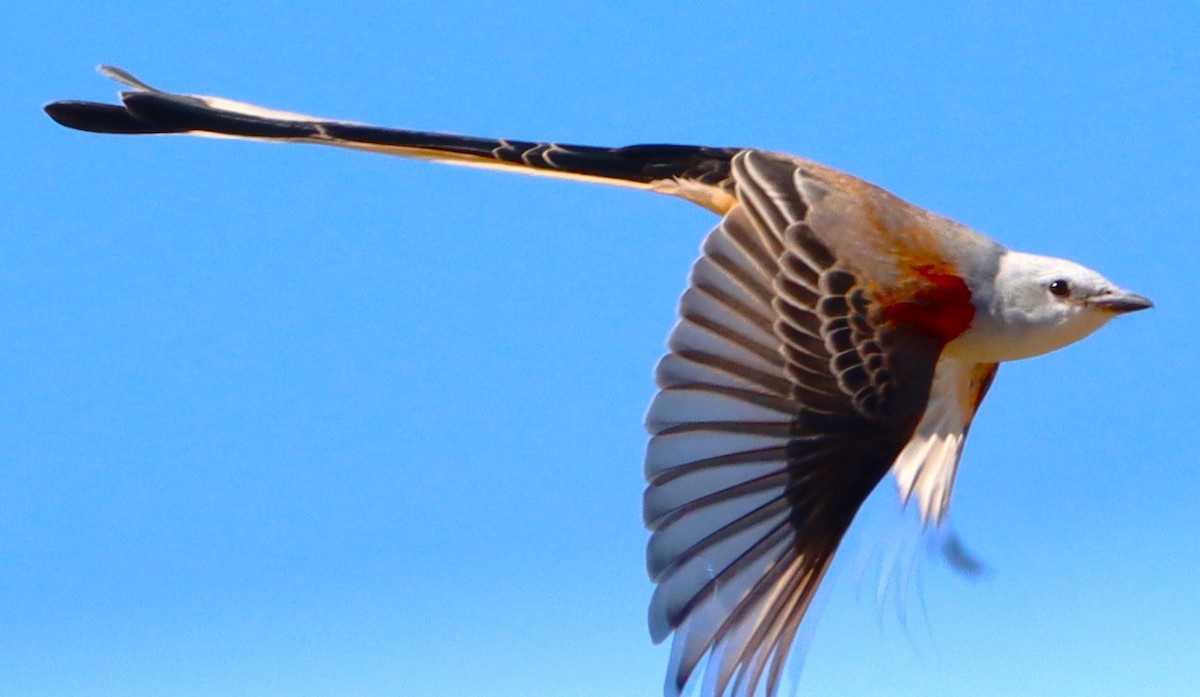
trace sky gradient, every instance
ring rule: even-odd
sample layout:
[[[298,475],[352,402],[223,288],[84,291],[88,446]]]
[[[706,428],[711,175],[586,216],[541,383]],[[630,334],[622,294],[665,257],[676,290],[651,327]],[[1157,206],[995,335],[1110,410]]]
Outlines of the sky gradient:
[[[0,174],[0,696],[659,695],[668,651],[648,641],[641,513],[642,417],[687,271],[714,217],[681,201],[636,192],[417,163],[331,149],[177,138],[107,138],[60,129],[39,111],[51,99],[112,100],[116,88],[92,70],[108,62],[168,90],[222,95],[275,108],[426,130],[605,145],[663,142],[759,147],[795,153],[850,172],[1022,250],[1071,258],[1156,301],[1156,309],[1118,320],[1084,342],[1049,356],[1003,366],[969,438],[951,512],[952,526],[988,567],[982,579],[964,580],[888,532],[889,480],[837,563],[807,654],[799,695],[1200,695],[1200,452],[1195,281],[1200,250],[1200,11],[1177,3],[1094,3],[1070,9],[1037,3],[927,3],[882,11],[875,3],[766,3],[751,13],[737,3],[560,3],[556,9],[491,2],[208,3],[156,8],[119,0],[104,7],[76,1],[0,6],[5,166]],[[879,600],[877,560],[899,569]]]

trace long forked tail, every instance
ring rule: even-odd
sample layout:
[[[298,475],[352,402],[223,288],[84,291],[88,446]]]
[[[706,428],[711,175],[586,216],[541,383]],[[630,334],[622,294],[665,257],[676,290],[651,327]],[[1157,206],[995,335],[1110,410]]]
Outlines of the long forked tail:
[[[120,93],[121,105],[69,100],[52,102],[44,107],[47,114],[61,125],[78,130],[118,134],[182,134],[322,144],[449,163],[633,187],[683,196],[720,213],[731,207],[730,159],[743,149],[677,145],[639,145],[611,148],[484,138],[372,126],[268,109],[216,97],[173,94],[156,89],[118,68],[100,66],[100,73],[132,89]]]

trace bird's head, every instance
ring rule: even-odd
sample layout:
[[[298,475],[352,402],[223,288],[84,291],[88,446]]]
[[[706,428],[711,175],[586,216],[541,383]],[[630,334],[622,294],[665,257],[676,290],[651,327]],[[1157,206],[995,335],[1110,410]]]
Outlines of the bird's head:
[[[993,282],[980,284],[972,289],[977,311],[970,328],[949,349],[983,362],[1011,360],[1035,356],[1066,346],[1087,336],[1117,315],[1152,307],[1152,302],[1144,296],[1122,289],[1096,272],[1071,261],[1017,252],[1008,251],[1001,255]]]

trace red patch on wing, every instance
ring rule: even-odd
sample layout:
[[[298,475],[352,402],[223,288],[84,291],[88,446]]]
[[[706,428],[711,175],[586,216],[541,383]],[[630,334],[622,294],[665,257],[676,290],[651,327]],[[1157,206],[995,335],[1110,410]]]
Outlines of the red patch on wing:
[[[969,327],[975,313],[969,289],[961,277],[931,265],[925,265],[913,269],[923,282],[917,284],[917,290],[909,297],[889,303],[884,306],[884,313],[892,322],[913,326],[948,343],[961,334]]]

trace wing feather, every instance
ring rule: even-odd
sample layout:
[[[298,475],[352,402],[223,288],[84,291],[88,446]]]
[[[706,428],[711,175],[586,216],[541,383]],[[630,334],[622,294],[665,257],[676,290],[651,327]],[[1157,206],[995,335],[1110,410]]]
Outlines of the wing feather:
[[[705,241],[680,304],[680,320],[668,340],[670,351],[656,370],[661,390],[647,412],[646,425],[652,435],[647,451],[644,514],[651,532],[646,565],[657,586],[648,614],[654,640],[674,636],[665,692],[678,696],[704,660],[705,695],[749,695],[777,690],[796,631],[841,539],[862,502],[900,452],[924,410],[940,345],[935,339],[892,325],[865,285],[839,261],[806,220],[811,205],[801,195],[802,166],[788,158],[749,150],[734,157],[731,170],[738,202]]]
[[[936,525],[943,521],[947,512],[954,481],[966,436],[972,421],[998,369],[998,364],[971,364],[943,356],[936,366],[930,400],[923,416],[909,443],[896,459],[892,470],[901,500],[906,503],[915,496],[922,522]]]

